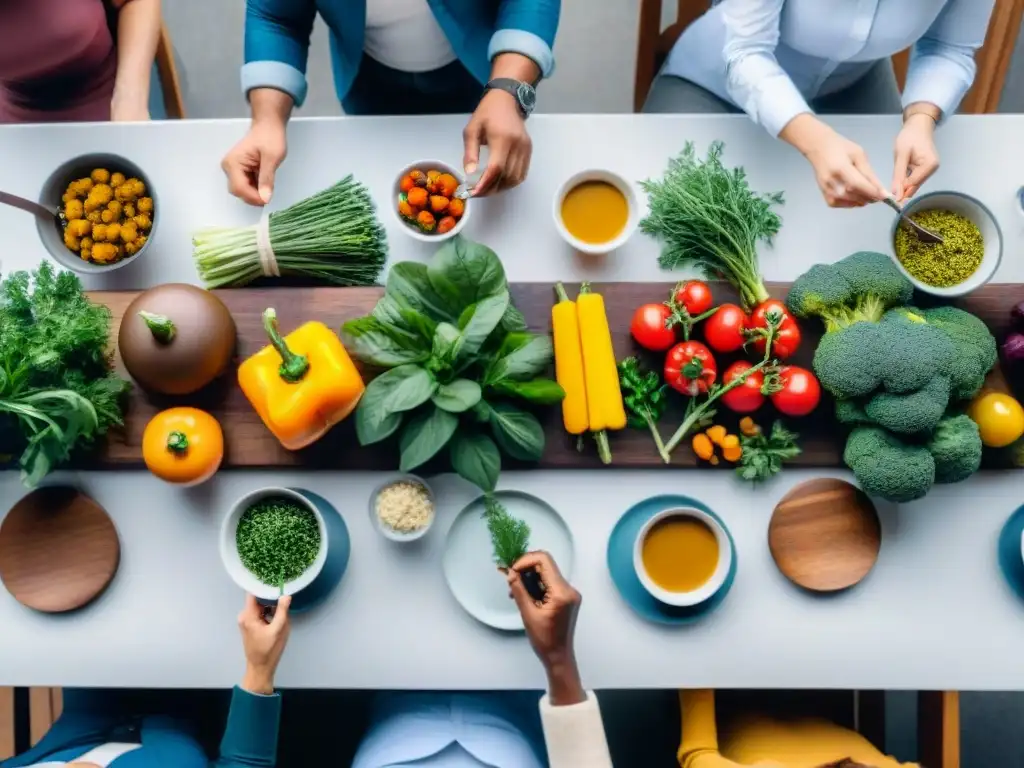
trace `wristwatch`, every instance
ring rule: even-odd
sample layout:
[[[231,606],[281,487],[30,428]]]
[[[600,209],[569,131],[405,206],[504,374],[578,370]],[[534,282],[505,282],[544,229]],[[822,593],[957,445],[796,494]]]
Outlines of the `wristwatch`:
[[[536,89],[532,84],[510,78],[495,78],[486,84],[484,91],[485,95],[489,90],[500,90],[511,94],[515,99],[522,117],[527,120],[536,107]]]

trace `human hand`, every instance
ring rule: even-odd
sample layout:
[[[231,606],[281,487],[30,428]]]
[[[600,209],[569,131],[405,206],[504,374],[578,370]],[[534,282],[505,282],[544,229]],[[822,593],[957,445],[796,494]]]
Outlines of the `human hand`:
[[[273,119],[264,121],[254,120],[249,132],[227,153],[222,162],[222,168],[227,176],[229,192],[252,205],[262,206],[268,203],[272,197],[276,171],[287,155],[287,143],[285,122]]]
[[[268,695],[274,692],[274,676],[290,634],[289,608],[291,603],[291,596],[283,596],[277,603],[272,620],[265,619],[265,608],[251,595],[247,595],[245,606],[238,618],[247,665],[246,672],[241,685],[244,690],[254,693]]]
[[[480,147],[485,144],[489,149],[488,165],[473,190],[473,196],[482,196],[494,191],[501,191],[513,188],[524,181],[529,169],[532,153],[532,143],[515,99],[511,94],[498,90],[490,90],[485,94],[463,132],[465,150],[463,164],[467,176],[475,173],[479,164]]]
[[[934,140],[936,121],[931,115],[923,113],[915,113],[907,117],[895,141],[895,161],[892,193],[898,202],[902,202],[916,194],[921,184],[933,175],[939,166],[939,159]]]

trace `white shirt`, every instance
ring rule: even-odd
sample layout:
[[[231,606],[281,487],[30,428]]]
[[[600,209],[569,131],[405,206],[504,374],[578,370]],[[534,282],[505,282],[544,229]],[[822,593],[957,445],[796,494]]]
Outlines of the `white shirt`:
[[[72,762],[81,762],[90,763],[106,768],[111,765],[113,761],[125,754],[140,748],[140,744],[109,743],[96,747],[77,758]],[[67,765],[67,762],[45,762],[36,764],[28,768],[54,768]]]
[[[750,117],[776,136],[794,116],[811,111],[807,99],[840,91],[864,75],[874,63],[913,46],[903,97],[904,106],[921,101],[937,105],[944,116],[954,113],[975,77],[974,52],[983,44],[995,0],[722,0],[686,30],[667,59],[664,73],[686,78],[742,108]]]
[[[364,43],[364,52],[380,63],[397,70],[416,73],[436,70],[456,60],[455,53],[426,0],[366,0],[366,23]]]

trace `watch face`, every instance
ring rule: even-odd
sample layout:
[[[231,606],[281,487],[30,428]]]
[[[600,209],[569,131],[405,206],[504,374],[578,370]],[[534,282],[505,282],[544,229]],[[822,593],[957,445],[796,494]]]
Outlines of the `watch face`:
[[[536,91],[529,83],[520,83],[517,88],[517,96],[524,110],[529,113],[533,110],[536,104]]]

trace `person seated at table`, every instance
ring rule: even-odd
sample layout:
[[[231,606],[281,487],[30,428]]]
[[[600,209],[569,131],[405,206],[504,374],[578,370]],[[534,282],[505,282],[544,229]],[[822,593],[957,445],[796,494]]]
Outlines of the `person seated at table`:
[[[681,690],[679,694],[682,719],[682,736],[677,758],[681,768],[883,768],[912,768],[912,764],[904,764],[884,755],[862,736],[823,717],[820,704],[797,692],[791,695],[773,692],[732,692],[732,697],[743,701],[730,712],[716,712],[716,693],[710,690]],[[762,709],[773,714],[763,714]]]
[[[370,728],[359,748],[351,768],[540,768],[546,764],[553,768],[611,768],[612,764],[596,696],[583,688],[574,651],[574,633],[582,596],[566,581],[549,554],[540,552],[527,554],[507,572],[510,594],[520,610],[528,639],[546,671],[549,692],[541,698],[535,693],[407,693],[381,694],[375,704]],[[535,567],[547,589],[543,602],[535,602],[525,590],[519,572]],[[538,700],[541,719],[537,723]],[[546,744],[547,764],[543,759]]]
[[[683,32],[649,94],[643,111],[661,113],[726,113],[743,111],[773,135],[790,144],[808,158],[827,203],[834,207],[856,207],[882,199],[889,191],[900,202],[912,196],[940,166],[933,133],[943,119],[953,114],[975,79],[974,52],[983,44],[995,0],[879,0],[865,4],[843,0],[721,0]],[[862,148],[818,118],[816,114],[896,114],[902,111],[903,125],[895,140],[895,166],[888,190],[876,174]],[[901,98],[890,57],[911,46],[911,51],[905,86]]]
[[[161,0],[9,0],[0,3],[0,124],[69,121],[121,121],[148,120],[150,81],[161,24]],[[116,29],[116,43],[112,29]]]
[[[242,86],[252,110],[252,125],[247,135],[229,151],[222,164],[231,193],[254,205],[266,205],[272,194],[276,170],[286,156],[286,124],[294,106],[302,106],[307,91],[306,70],[310,33],[318,11],[329,28],[335,91],[347,115],[391,115],[473,113],[464,131],[464,165],[467,175],[477,172],[481,145],[489,147],[488,165],[476,185],[475,195],[512,188],[523,182],[529,170],[532,146],[524,123],[535,105],[535,85],[554,70],[553,44],[559,20],[561,0],[248,0],[245,25],[245,63],[242,69]]]
[[[125,709],[118,700],[120,691],[65,689],[63,693],[63,713],[37,745],[21,755],[0,763],[0,768],[47,768],[59,766],[72,768],[206,768],[209,761],[184,720]],[[218,760],[214,765],[218,768],[242,768],[248,766],[275,766],[281,701],[274,689],[275,673],[290,633],[289,609],[291,597],[282,598],[272,619],[265,618],[264,608],[251,596],[247,596],[245,606],[238,619],[246,662],[246,670],[241,682],[234,690]]]

